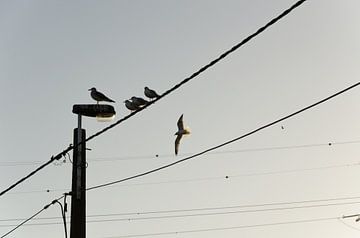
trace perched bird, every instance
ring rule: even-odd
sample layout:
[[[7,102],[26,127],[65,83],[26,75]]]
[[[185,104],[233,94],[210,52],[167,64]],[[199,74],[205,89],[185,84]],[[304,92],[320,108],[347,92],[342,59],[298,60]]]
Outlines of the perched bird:
[[[148,101],[140,97],[136,97],[135,96],[131,97],[131,99],[132,103],[136,105],[137,106],[143,106],[147,104],[148,102]]]
[[[156,92],[156,91],[153,90],[147,87],[146,88],[145,86],[144,91],[145,96],[151,99],[152,99],[160,97]]]
[[[140,107],[135,104],[129,100],[125,100],[124,102],[127,109],[131,110],[132,111],[138,110]]]
[[[97,105],[99,102],[99,101],[114,102],[116,102],[106,96],[102,93],[98,91],[97,91],[95,87],[92,87],[92,88],[87,91],[91,91],[91,93],[90,94],[93,99],[97,101]]]
[[[174,134],[177,135],[175,142],[175,155],[179,154],[178,153],[180,142],[181,139],[183,135],[187,135],[191,133],[190,132],[189,128],[185,128],[183,122],[183,113],[178,120],[177,124],[178,128],[178,131]]]

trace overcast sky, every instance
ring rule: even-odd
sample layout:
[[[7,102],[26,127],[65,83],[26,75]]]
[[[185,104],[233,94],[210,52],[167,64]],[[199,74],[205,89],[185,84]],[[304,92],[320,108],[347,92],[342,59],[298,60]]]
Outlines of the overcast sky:
[[[130,114],[122,102],[132,96],[143,96],[143,88],[147,86],[162,93],[193,73],[248,36],[293,4],[293,0],[192,0],[44,1],[17,1],[0,0],[0,75],[2,112],[0,122],[0,191],[5,189],[67,147],[73,141],[73,130],[77,125],[77,117],[72,112],[72,105],[94,103],[87,89],[94,87],[116,101],[116,120]],[[158,236],[190,238],[241,237],[346,238],[359,237],[360,225],[353,219],[336,219],[343,216],[360,213],[359,165],[360,123],[360,88],[355,88],[326,103],[220,149],[150,175],[87,193],[87,238],[117,237],[178,232]],[[179,89],[123,123],[87,143],[87,187],[122,179],[170,163],[242,135],[322,99],[360,81],[360,43],[360,2],[356,0],[309,0],[257,37],[217,64]],[[72,165],[68,159],[50,165],[0,198],[0,236],[5,233],[52,201],[71,189]],[[36,218],[59,217],[55,219],[32,220],[29,224],[42,223],[53,224],[23,226],[7,237],[65,237],[59,206],[54,204]],[[181,113],[192,132],[191,136],[182,139],[178,156],[174,155],[176,123]],[[110,124],[83,117],[83,125],[88,137]],[[124,217],[123,213],[138,213]],[[248,205],[264,205],[252,207],[240,207]],[[220,208],[211,211],[202,208]],[[264,204],[283,203],[276,206]]]

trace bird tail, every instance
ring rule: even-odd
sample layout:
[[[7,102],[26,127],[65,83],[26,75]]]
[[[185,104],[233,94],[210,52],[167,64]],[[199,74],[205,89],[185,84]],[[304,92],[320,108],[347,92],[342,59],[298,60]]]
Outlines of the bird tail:
[[[187,133],[183,135],[186,136],[190,136],[191,132],[191,131],[190,127],[186,126],[184,129]]]

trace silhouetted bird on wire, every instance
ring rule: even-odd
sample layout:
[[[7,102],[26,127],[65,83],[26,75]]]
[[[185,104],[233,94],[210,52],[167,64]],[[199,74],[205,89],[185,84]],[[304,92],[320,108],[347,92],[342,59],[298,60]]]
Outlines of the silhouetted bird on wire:
[[[139,107],[142,106],[146,105],[148,102],[148,101],[140,97],[136,97],[135,96],[131,97],[131,99],[132,103]]]
[[[92,88],[87,91],[91,91],[90,95],[91,95],[92,98],[96,101],[97,101],[97,105],[100,101],[110,102],[114,102],[114,103],[116,102],[106,96],[102,93],[98,91],[97,91],[95,87],[92,87]]]
[[[141,108],[134,103],[129,100],[125,100],[124,102],[127,109],[132,110],[130,111],[135,111]]]
[[[183,135],[187,135],[190,134],[190,129],[184,127],[183,118],[183,113],[178,120],[177,124],[178,128],[178,131],[174,134],[177,135],[175,142],[175,155],[179,154],[178,153],[180,142],[181,139]]]
[[[144,91],[145,96],[151,99],[154,99],[160,97],[156,92],[156,91],[153,90],[147,87],[146,88],[145,86]]]

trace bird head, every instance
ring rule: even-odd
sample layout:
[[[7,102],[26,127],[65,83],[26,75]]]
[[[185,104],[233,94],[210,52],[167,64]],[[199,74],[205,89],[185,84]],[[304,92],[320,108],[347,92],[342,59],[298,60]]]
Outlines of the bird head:
[[[89,89],[87,90],[89,91],[96,91],[96,89],[97,88],[93,87]]]

